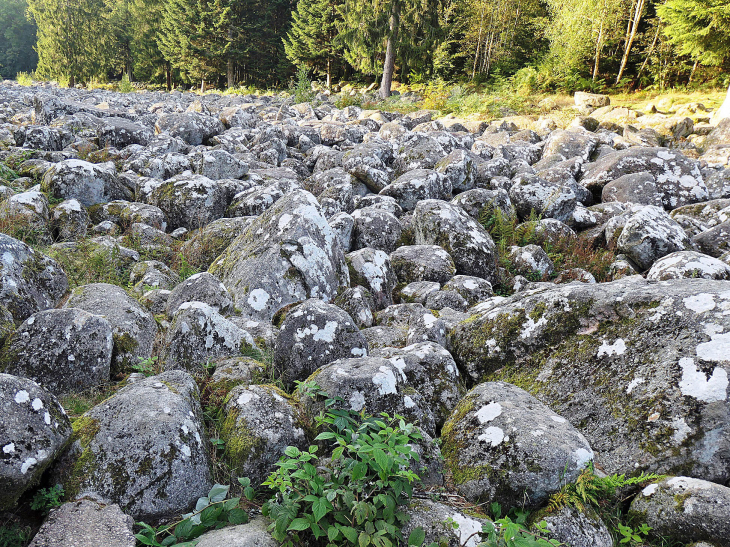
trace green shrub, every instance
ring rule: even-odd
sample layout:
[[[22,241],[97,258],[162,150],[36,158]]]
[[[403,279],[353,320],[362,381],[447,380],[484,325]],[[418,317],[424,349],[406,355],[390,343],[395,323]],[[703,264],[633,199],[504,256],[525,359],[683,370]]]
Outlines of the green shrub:
[[[16,81],[22,86],[31,86],[33,82],[32,74],[25,72],[18,72],[16,75]]]
[[[297,71],[297,77],[294,89],[294,96],[295,104],[309,102],[314,98],[315,94],[312,90],[312,83],[309,77],[307,68],[302,64]]]
[[[414,481],[419,477],[409,468],[411,461],[419,461],[411,445],[422,437],[418,429],[398,415],[392,417],[385,413],[375,416],[367,416],[341,407],[342,398],[330,398],[314,384],[300,384],[300,391],[312,397],[325,397],[325,410],[316,419],[317,427],[324,430],[314,439],[328,447],[326,459],[317,456],[318,446],[310,446],[306,452],[289,446],[277,467],[264,484],[277,492],[276,497],[264,504],[263,513],[274,521],[270,528],[273,537],[288,547],[304,543],[327,546],[390,547],[403,540],[400,530],[408,518],[402,509],[410,500]]]
[[[27,545],[31,538],[32,533],[29,527],[24,527],[17,524],[0,525],[0,547],[24,547]]]
[[[134,91],[134,87],[131,83],[129,76],[125,73],[122,77],[121,81],[118,86],[121,93],[130,93]]]
[[[62,485],[58,484],[50,488],[40,488],[34,495],[31,504],[31,509],[46,514],[53,508],[61,506],[63,503],[64,489]]]

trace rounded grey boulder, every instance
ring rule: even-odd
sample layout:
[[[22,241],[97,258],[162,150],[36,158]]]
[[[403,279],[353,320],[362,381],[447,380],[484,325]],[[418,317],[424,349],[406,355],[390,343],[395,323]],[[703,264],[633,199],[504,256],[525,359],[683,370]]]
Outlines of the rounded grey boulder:
[[[2,351],[1,361],[4,372],[32,379],[56,395],[82,391],[109,382],[113,343],[111,326],[105,319],[76,308],[40,311],[23,322],[8,340]]]
[[[113,396],[90,410],[77,420],[69,453],[63,458],[66,465],[60,472],[65,490],[70,499],[91,495],[119,505],[126,514],[141,520],[178,516],[193,507],[199,497],[206,495],[212,486],[207,441],[202,419],[197,386],[192,377],[181,371],[171,371],[126,385]]]
[[[441,247],[437,245],[411,245],[400,247],[390,254],[390,262],[400,283],[408,283],[420,281],[429,281],[443,284],[450,280],[456,273],[454,262],[450,255]]]
[[[168,299],[167,310],[168,316],[172,317],[181,305],[186,302],[201,302],[207,304],[218,311],[219,313],[224,314],[232,310],[233,306],[233,301],[223,283],[214,276],[207,272],[203,272],[193,275],[183,281],[172,290]]]
[[[52,463],[65,447],[72,433],[71,424],[65,412],[55,397],[30,379],[0,373],[0,410],[3,416],[1,429],[0,442],[2,453],[0,459],[0,481],[4,487],[0,491],[0,510],[11,509],[21,495],[38,481],[45,470]]]
[[[291,388],[296,380],[303,381],[318,368],[340,358],[363,357],[368,353],[367,342],[350,316],[340,308],[317,299],[310,299],[289,311],[281,326],[274,350],[274,366],[277,373],[282,379],[287,388]]]
[[[631,504],[630,513],[644,521],[653,528],[652,533],[662,536],[667,536],[684,543],[705,540],[722,547],[730,547],[730,488],[700,479],[679,476],[667,478],[660,482],[646,486]]]
[[[511,384],[500,382],[481,383],[469,392],[460,402],[445,425],[442,432],[443,445],[442,449],[447,465],[453,473],[457,490],[470,501],[498,501],[504,508],[524,504],[528,507],[539,507],[566,482],[573,482],[594,455],[588,441],[562,417],[556,414],[525,391]]]

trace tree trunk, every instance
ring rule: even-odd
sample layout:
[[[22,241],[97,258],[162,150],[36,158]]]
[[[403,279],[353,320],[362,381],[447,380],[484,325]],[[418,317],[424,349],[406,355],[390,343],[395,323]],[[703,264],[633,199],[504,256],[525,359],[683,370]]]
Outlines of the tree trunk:
[[[602,48],[603,42],[603,22],[602,20],[599,30],[599,34],[597,43],[596,48],[594,69],[592,75],[592,79],[595,83],[598,73],[599,69],[600,56]]]
[[[626,43],[625,48],[617,78],[615,83],[618,85],[625,69],[633,42],[640,22],[645,0],[638,0],[633,18],[630,23],[631,27],[630,33],[627,33]]]
[[[73,88],[75,85],[75,78],[74,74],[71,74],[69,80],[68,88]]]
[[[327,57],[327,80],[326,85],[328,90],[332,89],[331,88],[331,57]]]
[[[386,55],[384,65],[383,75],[380,88],[379,95],[381,99],[385,99],[391,96],[391,88],[395,65],[396,47],[399,19],[398,5],[396,1],[393,6],[390,18],[390,30],[387,42]]]
[[[205,92],[205,79],[201,79],[200,94],[201,92],[201,94]]]
[[[652,43],[648,52],[636,77],[637,82],[638,81],[650,57],[653,52],[657,42],[659,35],[660,30],[661,26],[657,25],[656,33]]]
[[[227,64],[227,85],[228,89],[232,89],[235,84],[234,65],[233,54],[229,51],[228,55]],[[228,35],[228,39],[230,45],[233,41],[233,28],[229,26]]]
[[[166,63],[165,69],[166,73],[166,84],[167,90],[168,92],[172,90],[172,82],[171,67],[169,63]]]

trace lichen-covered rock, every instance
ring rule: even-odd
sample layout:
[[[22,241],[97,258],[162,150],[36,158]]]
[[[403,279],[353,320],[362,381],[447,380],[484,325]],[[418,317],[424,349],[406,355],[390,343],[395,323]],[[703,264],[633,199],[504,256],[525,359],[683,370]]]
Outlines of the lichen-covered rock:
[[[726,281],[687,279],[653,282],[634,276],[607,283],[595,284],[576,283],[529,290],[474,310],[472,317],[457,326],[450,337],[450,349],[460,367],[473,381],[502,379],[524,388],[580,429],[596,453],[596,463],[608,473],[635,473],[641,471],[670,473],[678,471],[723,484],[729,479],[728,462],[730,431],[728,391],[730,366],[726,356],[730,326],[730,292]]]
[[[545,251],[540,247],[534,244],[530,244],[522,247],[511,246],[508,257],[510,262],[514,268],[516,274],[522,275],[528,277],[542,277],[554,273],[554,264]]]
[[[629,257],[643,270],[648,270],[656,260],[674,252],[688,250],[691,246],[690,241],[683,229],[662,209],[654,206],[644,206],[629,216],[617,241],[617,249]]]
[[[589,189],[598,197],[606,184],[625,175],[647,172],[654,176],[657,189],[661,192],[663,205],[667,209],[673,209],[680,206],[708,199],[709,195],[697,161],[688,158],[679,152],[663,148],[632,147],[625,150],[616,151],[603,156],[594,163],[585,165],[583,177],[579,180],[580,184]]]
[[[210,358],[239,356],[244,349],[256,347],[252,335],[221,315],[216,309],[205,303],[194,301],[180,304],[177,308],[172,323],[165,336],[165,348],[160,359],[166,370],[183,369],[193,370],[202,368]]]
[[[403,210],[410,211],[414,209],[419,201],[426,199],[446,199],[451,193],[450,181],[441,174],[433,170],[427,169],[419,169],[405,172],[393,182],[381,190],[378,194],[394,198]]]
[[[59,203],[54,209],[52,213],[51,224],[54,235],[54,239],[58,241],[74,241],[78,239],[82,239],[86,236],[88,225],[90,221],[89,214],[77,199],[70,199]]]
[[[191,509],[199,497],[206,495],[211,487],[210,463],[197,386],[193,378],[182,371],[170,371],[126,385],[110,398],[88,411],[75,422],[72,444],[64,458],[64,466],[59,472],[67,495],[72,499],[90,495],[119,505],[125,513],[136,519],[145,520],[177,516]]]
[[[446,290],[439,290],[428,295],[424,304],[426,308],[439,311],[448,308],[453,310],[462,312],[466,311],[469,306],[468,302],[456,291]]]
[[[730,547],[730,521],[727,517],[730,512],[730,488],[700,479],[681,476],[667,478],[658,483],[647,486],[632,502],[630,512],[636,518],[647,523],[652,529],[652,533],[684,543],[705,540],[722,547]]]
[[[24,243],[4,234],[0,234],[0,304],[10,311],[16,323],[22,322],[35,312],[55,307],[68,289],[68,278],[56,261],[34,250]]]
[[[233,201],[229,209],[229,216],[257,216],[261,214],[274,204],[281,197],[302,187],[297,181],[287,178],[273,181],[263,186],[254,186],[242,191],[234,196]]]
[[[587,440],[563,418],[522,389],[504,382],[487,382],[478,385],[461,400],[442,430],[443,452],[447,465],[453,474],[457,490],[469,500],[498,502],[506,508],[523,503],[533,508],[541,505],[566,482],[573,482],[594,455]]]
[[[0,202],[0,219],[6,223],[16,227],[24,226],[24,230],[38,245],[49,245],[53,240],[50,228],[50,215],[48,199],[41,192],[32,190],[15,194]]]
[[[430,545],[433,541],[440,547],[477,547],[482,540],[486,540],[486,534],[482,535],[482,527],[488,519],[470,517],[448,505],[426,499],[412,500],[406,511],[410,518],[401,531],[406,543],[412,531],[419,527],[423,529],[425,533],[424,545]]]
[[[144,146],[154,139],[154,134],[152,130],[145,126],[133,122],[124,118],[112,116],[104,118],[97,130],[97,135],[100,148],[111,147],[121,149],[132,144],[138,144]]]
[[[400,300],[405,303],[415,303],[424,304],[429,295],[433,293],[441,290],[441,285],[435,282],[421,281],[410,283],[398,291],[398,295]]]
[[[350,253],[346,256],[352,282],[364,287],[369,291],[373,298],[376,310],[384,309],[393,303],[392,292],[397,283],[397,279],[388,255],[382,251],[367,248]]]
[[[641,172],[621,176],[605,185],[602,190],[602,202],[611,202],[634,203],[644,205],[651,205],[659,207],[663,207],[662,195],[656,186],[654,176],[648,172]]]
[[[183,303],[188,302],[202,302],[212,307],[220,314],[225,314],[233,309],[233,302],[227,290],[220,280],[205,271],[191,276],[179,284],[172,290],[168,300],[167,311],[168,316],[172,317]]]
[[[446,325],[430,311],[419,303],[407,304],[393,305],[378,313],[377,318],[378,325],[397,326],[407,328],[407,343],[412,344],[429,341],[445,346]]]
[[[586,507],[584,512],[569,505],[553,512],[538,512],[533,520],[537,522],[542,520],[546,523],[546,527],[550,532],[550,538],[572,547],[614,547],[614,541],[606,525],[597,513],[592,508]]]
[[[190,230],[200,228],[212,221],[224,217],[233,197],[241,188],[241,184],[235,181],[215,181],[201,175],[181,174],[151,187],[146,195],[147,202],[160,208],[165,214],[168,220],[170,230],[182,227]]]
[[[56,509],[52,510],[31,543],[29,547],[66,547],[70,545],[77,547],[96,547],[100,545],[107,547],[134,547],[136,542],[133,532],[134,520],[131,516],[125,515],[117,504],[105,505],[88,499],[65,503]]]
[[[496,247],[489,234],[476,220],[471,217],[460,207],[443,201],[433,200],[420,201],[414,212],[413,220],[416,244],[423,245],[438,245],[447,251],[455,263],[457,273],[476,276],[491,280],[495,277],[497,256]]]
[[[57,396],[69,393],[79,392],[108,382],[112,355],[112,328],[105,319],[78,309],[72,308],[37,312],[20,325],[7,341],[2,351],[0,362],[4,372],[32,379]]]
[[[57,199],[75,199],[85,206],[108,202],[117,199],[128,200],[132,198],[132,192],[121,182],[116,173],[113,163],[95,164],[76,159],[69,159],[56,164],[44,174],[41,186],[42,190]]]
[[[693,237],[692,242],[698,247],[700,251],[711,256],[718,258],[730,250],[730,219],[718,225],[703,232]]]
[[[422,342],[409,345],[403,348],[386,347],[377,349],[372,353],[372,357],[380,357],[388,360],[399,370],[404,373],[410,385],[424,397],[432,407],[437,429],[441,428],[453,409],[455,408],[465,391],[460,381],[459,371],[453,358],[449,352],[441,346],[432,342]]]
[[[435,139],[427,135],[416,133],[410,133],[397,140],[398,145],[393,166],[397,175],[418,169],[434,169],[437,163],[448,154],[442,145]]]
[[[197,547],[278,547],[279,543],[273,539],[267,529],[269,523],[267,519],[261,518],[257,518],[245,524],[234,526],[230,526],[217,530],[212,530],[200,536],[197,540]]]
[[[375,309],[375,305],[372,296],[368,290],[361,286],[356,286],[345,290],[340,296],[335,299],[334,303],[348,314],[359,328],[366,328],[373,326],[373,314]]]
[[[72,433],[71,424],[58,400],[49,392],[30,379],[0,373],[0,409],[2,413],[2,432],[0,466],[0,476],[3,486],[0,496],[0,510],[11,509],[23,493],[37,482],[43,473],[65,447]]]
[[[420,376],[426,376],[425,369],[417,363],[411,364],[399,361],[397,365],[387,359],[376,357],[364,357],[337,360],[317,370],[310,379],[318,384],[329,396],[342,398],[345,407],[358,412],[362,410],[369,414],[375,415],[385,411],[391,416],[398,414],[415,423],[429,435],[435,435],[435,401],[420,393],[407,377],[405,369],[411,366],[416,368]],[[299,396],[300,401],[307,415],[311,417],[318,415],[324,408],[324,401],[315,401],[307,396]]]
[[[293,387],[295,381],[303,381],[318,368],[338,359],[354,357],[365,357],[368,352],[367,343],[351,317],[340,308],[317,299],[309,299],[289,312],[281,325],[274,351],[274,366],[278,376],[282,379],[287,388]]]
[[[342,165],[344,170],[361,181],[372,191],[377,193],[389,184],[391,180],[392,172],[387,166],[387,162],[392,158],[392,149],[387,145],[382,145],[370,143],[364,143],[356,146],[344,154],[342,160]]]
[[[400,283],[409,283],[419,281],[430,281],[442,284],[450,280],[456,274],[456,268],[453,259],[443,248],[436,245],[414,245],[400,247],[390,254],[390,262]]]
[[[394,215],[384,210],[372,208],[362,208],[354,211],[351,215],[354,221],[352,231],[352,247],[356,250],[366,248],[372,248],[390,253],[397,247],[402,234],[402,226]]]
[[[575,192],[568,184],[554,184],[535,175],[526,174],[518,176],[509,191],[509,196],[520,218],[524,220],[535,214],[544,218],[552,218],[565,223],[571,219],[578,200]]]
[[[130,273],[130,284],[133,285],[132,291],[138,296],[149,291],[157,289],[165,290],[174,288],[179,282],[179,277],[170,268],[160,261],[153,260],[151,261],[145,261],[135,264]]]
[[[463,297],[467,302],[471,306],[484,301],[493,296],[493,288],[491,283],[484,279],[472,276],[467,276],[460,275],[455,276],[441,288],[445,291],[455,291]]]
[[[599,139],[593,134],[587,131],[572,130],[560,130],[552,131],[546,141],[542,153],[542,158],[549,158],[558,154],[563,160],[579,157],[585,162],[589,160],[599,143]]]
[[[449,183],[454,193],[457,193],[473,189],[475,185],[478,175],[477,161],[484,161],[473,153],[462,150],[454,150],[449,154],[437,163],[435,168],[438,173],[442,174]],[[433,195],[422,199],[443,199],[443,197],[437,195]]]
[[[693,251],[679,251],[670,254],[654,262],[646,277],[650,280],[661,281],[671,279],[694,278],[730,280],[730,265],[720,260],[704,254]]]
[[[225,128],[222,123],[218,118],[196,112],[186,112],[182,113],[177,113],[163,114],[157,121],[155,127],[156,133],[166,132],[173,137],[178,137],[193,146],[202,144],[209,139],[219,134],[224,132]]]
[[[151,357],[153,344],[157,331],[157,325],[154,317],[120,287],[103,283],[82,286],[75,289],[64,305],[64,308],[79,308],[89,313],[103,317],[111,324],[113,335],[113,350],[111,368],[113,374],[128,370],[140,360]]]
[[[205,152],[201,155],[194,167],[195,172],[212,180],[229,179],[239,179],[248,173],[249,165],[224,150],[217,150],[213,149]]]
[[[472,217],[478,220],[482,214],[486,218],[493,217],[498,210],[504,220],[514,218],[516,213],[506,190],[502,189],[491,190],[482,188],[475,188],[462,193],[452,199],[451,203],[461,207]]]
[[[307,445],[307,440],[296,409],[285,393],[270,385],[237,386],[230,392],[223,410],[223,424],[221,428],[221,437],[226,443],[225,457],[233,472],[237,477],[249,477],[254,487],[260,486],[271,472],[275,470],[275,464],[284,453],[287,446],[295,446],[304,450]]]

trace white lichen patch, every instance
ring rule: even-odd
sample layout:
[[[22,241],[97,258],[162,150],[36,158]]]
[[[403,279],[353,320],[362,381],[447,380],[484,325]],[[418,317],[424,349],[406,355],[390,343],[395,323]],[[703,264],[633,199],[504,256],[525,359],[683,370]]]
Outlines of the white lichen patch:
[[[3,449],[3,453],[7,454],[11,454],[15,452],[15,446],[12,442],[2,447],[4,448]]]
[[[375,385],[378,386],[378,391],[380,395],[394,394],[397,393],[396,387],[397,381],[395,376],[392,370],[384,366],[379,367],[379,372],[374,375],[372,380]]]
[[[476,412],[476,416],[480,423],[484,424],[492,420],[501,415],[502,411],[502,406],[496,402],[492,402],[482,407]]]
[[[730,333],[723,334],[711,335],[711,341],[699,344],[696,349],[697,357],[705,361],[716,362],[730,362]]]
[[[551,415],[551,419],[556,422],[559,423],[566,423],[567,420],[566,419],[556,415],[552,416]]]
[[[625,353],[626,349],[626,345],[624,339],[618,338],[613,344],[609,344],[604,340],[598,350],[597,355],[599,358],[605,355],[608,356],[621,355]]]
[[[477,520],[467,517],[460,513],[455,513],[451,516],[451,520],[457,525],[455,531],[458,536],[459,544],[464,547],[476,547],[481,541],[480,533],[482,529],[482,524]]]
[[[351,410],[358,412],[362,410],[365,406],[365,398],[363,393],[359,391],[354,391],[349,398],[349,402]]]
[[[21,468],[21,472],[23,475],[27,474],[28,470],[32,467],[37,464],[37,460],[33,457],[29,457],[22,463]]]
[[[264,290],[260,288],[257,288],[250,292],[249,296],[247,300],[249,306],[256,311],[262,311],[266,306],[271,296]]]
[[[16,403],[20,404],[28,402],[30,399],[28,392],[25,390],[21,390],[16,393],[16,394],[14,399]]]
[[[502,429],[498,427],[491,426],[486,428],[482,434],[478,436],[478,440],[486,443],[494,447],[498,446],[498,445],[507,440]]]
[[[646,497],[649,497],[655,493],[658,487],[658,484],[654,483],[649,485],[642,490],[642,495]]]
[[[701,401],[707,402],[724,401],[727,399],[727,388],[730,383],[727,372],[722,368],[715,368],[708,380],[705,373],[697,369],[694,360],[690,358],[681,358],[679,364],[682,369],[682,378],[679,384],[680,389],[683,395],[693,397]]]
[[[629,394],[639,385],[645,382],[645,379],[641,377],[636,377],[631,381],[627,387],[626,393]]]
[[[671,426],[675,431],[671,439],[678,445],[679,445],[692,433],[692,429],[686,422],[683,417],[681,417],[672,419]]]
[[[573,460],[575,461],[577,468],[583,468],[589,462],[594,459],[594,454],[592,450],[583,448],[579,448],[572,453]]]
[[[685,307],[697,313],[702,313],[714,309],[716,304],[714,299],[714,295],[706,293],[702,293],[682,299]]]

